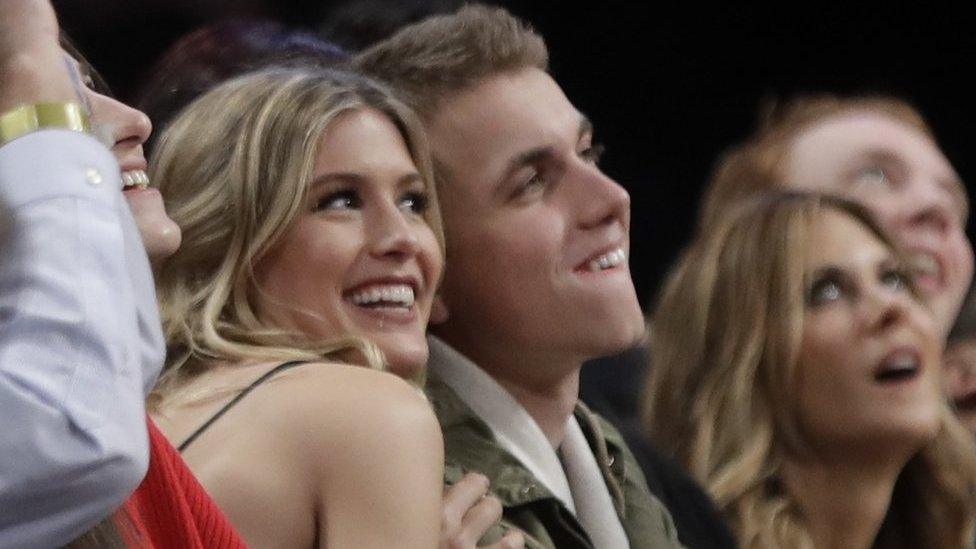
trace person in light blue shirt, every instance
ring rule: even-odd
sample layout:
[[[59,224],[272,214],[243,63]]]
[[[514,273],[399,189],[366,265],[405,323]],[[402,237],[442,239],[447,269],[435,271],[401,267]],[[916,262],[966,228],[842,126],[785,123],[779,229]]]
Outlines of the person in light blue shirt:
[[[135,222],[149,230],[144,236],[151,254],[164,253],[179,242],[178,228],[159,222],[162,202],[138,188],[146,182],[141,147],[151,128],[144,115],[84,86],[89,76],[59,46],[57,21],[48,0],[6,0],[0,4],[0,122],[12,121],[20,109],[49,104],[78,104],[90,110],[92,122],[109,148],[89,134],[60,127],[41,127],[37,131],[0,133],[0,364],[0,415],[3,419],[3,434],[0,438],[0,547],[52,547],[66,544],[114,512],[142,480],[149,461],[144,398],[160,371],[164,350],[149,261]],[[133,185],[132,212],[122,194],[123,180]]]

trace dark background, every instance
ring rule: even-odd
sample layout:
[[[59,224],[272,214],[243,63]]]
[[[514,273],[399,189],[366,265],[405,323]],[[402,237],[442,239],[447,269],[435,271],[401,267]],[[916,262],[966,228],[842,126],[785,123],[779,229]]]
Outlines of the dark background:
[[[576,106],[596,122],[597,140],[608,146],[603,168],[628,188],[633,198],[632,265],[638,290],[645,306],[691,231],[700,190],[718,153],[751,132],[760,101],[806,91],[883,92],[899,95],[914,103],[928,117],[949,159],[972,188],[976,167],[971,153],[976,85],[971,77],[974,57],[973,18],[960,7],[932,7],[847,5],[840,7],[802,3],[801,9],[734,5],[718,7],[692,2],[653,7],[646,2],[606,2],[581,6],[568,2],[497,2],[534,24],[549,42],[553,73]],[[63,25],[123,100],[129,97],[157,56],[181,35],[201,25],[229,16],[266,16],[314,31],[330,2],[249,0],[54,0]]]

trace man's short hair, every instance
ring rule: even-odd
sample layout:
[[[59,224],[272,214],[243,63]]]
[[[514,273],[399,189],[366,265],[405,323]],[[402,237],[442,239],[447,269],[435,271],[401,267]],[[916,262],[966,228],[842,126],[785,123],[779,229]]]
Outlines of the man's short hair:
[[[357,69],[389,84],[398,91],[401,99],[418,112],[423,119],[428,120],[440,102],[448,96],[472,87],[485,78],[497,74],[530,68],[548,71],[548,52],[542,37],[526,23],[516,18],[504,9],[470,4],[450,15],[434,16],[405,27],[389,38],[369,48],[353,60]]]

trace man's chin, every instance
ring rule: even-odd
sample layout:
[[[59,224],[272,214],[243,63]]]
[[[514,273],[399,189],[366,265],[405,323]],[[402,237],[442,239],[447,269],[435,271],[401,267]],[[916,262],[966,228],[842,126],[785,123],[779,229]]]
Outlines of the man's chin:
[[[616,354],[645,343],[646,339],[646,327],[643,317],[638,313],[630,319],[621,318],[606,321],[600,326],[594,326],[582,333],[580,341],[588,341],[586,356],[587,360]]]

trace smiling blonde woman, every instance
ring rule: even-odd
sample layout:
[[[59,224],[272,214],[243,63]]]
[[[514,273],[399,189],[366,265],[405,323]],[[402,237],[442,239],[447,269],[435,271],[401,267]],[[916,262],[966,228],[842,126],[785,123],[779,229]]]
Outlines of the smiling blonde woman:
[[[443,261],[440,227],[425,140],[413,115],[382,88],[365,79],[340,73],[277,70],[249,75],[223,84],[200,98],[170,125],[158,144],[150,171],[183,235],[183,247],[159,267],[157,278],[165,331],[172,355],[153,400],[154,416],[168,436],[180,445],[185,459],[249,544],[259,547],[433,547],[439,534],[443,448],[435,417],[421,394],[402,379],[376,369],[386,368],[408,380],[420,377],[427,357],[426,325]]]

